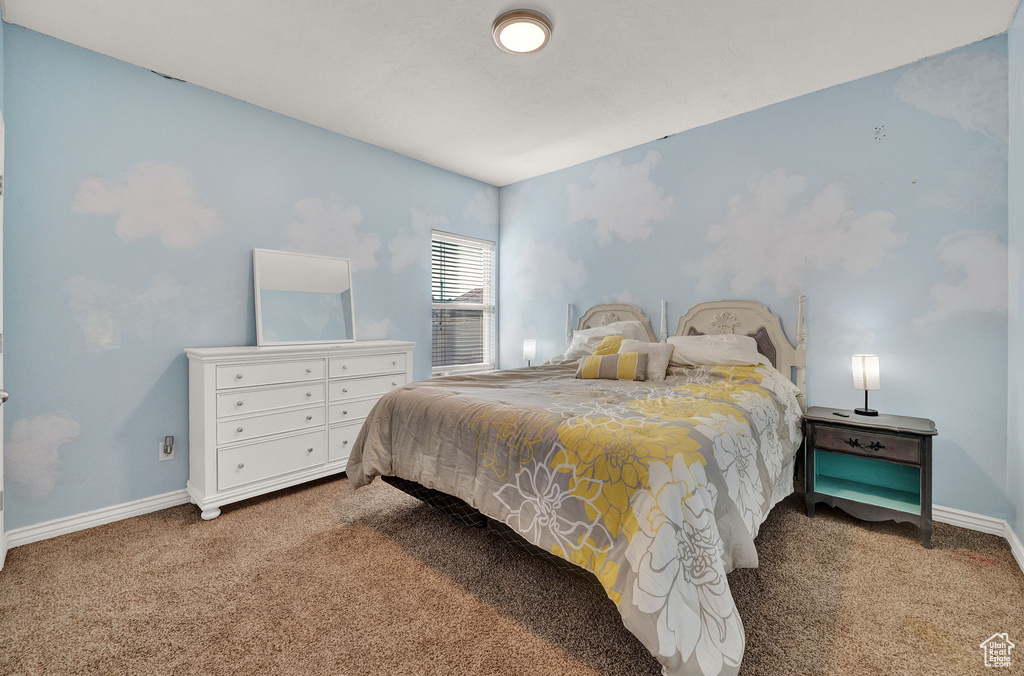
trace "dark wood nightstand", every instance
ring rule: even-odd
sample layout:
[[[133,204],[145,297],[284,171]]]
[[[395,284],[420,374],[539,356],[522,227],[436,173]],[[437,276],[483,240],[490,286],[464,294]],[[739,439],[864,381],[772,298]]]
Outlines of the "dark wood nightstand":
[[[931,549],[932,519],[932,439],[937,433],[933,420],[891,415],[861,416],[851,410],[811,407],[804,415],[805,439],[805,500],[808,517],[813,517],[816,503],[822,502],[841,509],[855,517],[870,521],[892,520],[917,524],[921,530],[922,546]]]

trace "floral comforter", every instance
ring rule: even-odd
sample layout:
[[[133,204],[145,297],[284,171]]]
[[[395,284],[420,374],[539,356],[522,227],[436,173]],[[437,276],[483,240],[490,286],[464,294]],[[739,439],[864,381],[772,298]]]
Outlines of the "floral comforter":
[[[356,441],[347,467],[350,480],[358,488],[378,476],[394,475],[461,498],[487,516],[505,522],[527,540],[594,573],[618,608],[624,623],[662,663],[664,674],[736,674],[744,651],[744,632],[725,574],[734,568],[758,565],[753,539],[772,505],[792,489],[792,477],[783,473],[801,441],[796,387],[779,372],[764,366],[675,369],[665,382],[644,382],[574,379],[574,366],[548,366],[472,376],[457,376],[417,382],[389,393],[373,409]]]

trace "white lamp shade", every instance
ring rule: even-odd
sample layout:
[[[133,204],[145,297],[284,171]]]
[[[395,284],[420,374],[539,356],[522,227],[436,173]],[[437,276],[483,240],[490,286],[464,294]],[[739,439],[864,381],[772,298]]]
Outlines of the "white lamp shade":
[[[878,355],[853,355],[852,360],[852,369],[854,388],[862,390],[876,390],[880,389],[880,378],[879,359]]]
[[[530,362],[536,358],[536,353],[537,341],[534,339],[525,339],[523,342],[523,359]]]

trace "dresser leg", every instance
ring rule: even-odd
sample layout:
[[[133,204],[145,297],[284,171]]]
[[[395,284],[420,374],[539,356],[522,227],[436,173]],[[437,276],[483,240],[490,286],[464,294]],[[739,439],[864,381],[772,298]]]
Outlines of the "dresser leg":
[[[810,518],[813,518],[815,513],[815,502],[810,493],[806,493],[805,496],[805,504],[807,516]]]
[[[922,546],[927,549],[932,549],[931,541],[932,529],[933,531],[932,523],[929,521],[921,526]]]
[[[220,507],[217,507],[206,510],[203,510],[200,517],[204,520],[211,520],[217,518],[221,513]]]

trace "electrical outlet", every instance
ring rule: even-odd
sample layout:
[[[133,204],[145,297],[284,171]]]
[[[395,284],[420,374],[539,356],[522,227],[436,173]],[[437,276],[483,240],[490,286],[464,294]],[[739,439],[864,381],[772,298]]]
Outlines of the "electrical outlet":
[[[170,453],[166,452],[165,442],[161,441],[159,445],[159,460],[161,461],[172,460],[174,457],[174,446],[172,445],[170,449]]]

